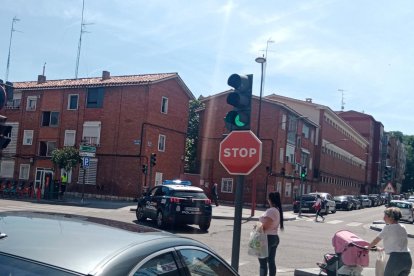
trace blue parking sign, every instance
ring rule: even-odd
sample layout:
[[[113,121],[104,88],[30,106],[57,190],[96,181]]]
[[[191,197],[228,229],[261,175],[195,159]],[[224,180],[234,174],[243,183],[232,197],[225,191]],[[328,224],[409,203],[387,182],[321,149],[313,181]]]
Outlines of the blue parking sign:
[[[90,164],[90,158],[88,157],[83,157],[83,168],[88,168]]]

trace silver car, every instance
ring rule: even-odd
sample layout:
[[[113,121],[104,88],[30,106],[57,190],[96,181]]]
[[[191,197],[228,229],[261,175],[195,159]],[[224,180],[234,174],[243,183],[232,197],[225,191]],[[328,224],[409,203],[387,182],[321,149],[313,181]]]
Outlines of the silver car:
[[[167,276],[178,275],[239,275],[234,269],[214,251],[202,243],[191,239],[160,231],[150,227],[97,218],[72,215],[26,212],[5,212],[0,214],[0,275],[20,275],[37,276],[51,275],[55,276],[88,275],[134,276],[139,275],[163,275]]]
[[[388,207],[397,207],[401,210],[402,216],[401,220],[407,221],[412,224],[414,223],[414,203],[406,201],[400,200],[391,200],[389,204],[388,203]]]
[[[315,192],[313,193],[309,193],[309,195],[317,195],[319,194],[321,196],[322,200],[325,200],[325,210],[321,210],[324,211],[322,212],[328,214],[329,212],[334,213],[336,213],[336,204],[334,200],[332,195],[328,193],[320,192]]]

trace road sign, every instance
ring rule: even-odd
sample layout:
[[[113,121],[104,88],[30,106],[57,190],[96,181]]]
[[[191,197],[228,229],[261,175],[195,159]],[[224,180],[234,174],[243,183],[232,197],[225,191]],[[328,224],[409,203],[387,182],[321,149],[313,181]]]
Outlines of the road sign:
[[[384,192],[393,193],[395,193],[395,190],[391,183],[388,183],[384,190]]]
[[[88,168],[90,164],[90,158],[88,157],[83,157],[83,168]]]
[[[95,157],[96,154],[92,152],[79,152],[79,155],[82,157],[86,157],[84,156],[89,157]]]
[[[219,157],[219,161],[229,174],[238,175],[248,175],[261,163],[262,155],[262,142],[258,139],[254,133],[249,130],[244,131],[232,131],[220,144]]]
[[[79,151],[82,152],[90,152],[95,153],[96,151],[96,147],[94,146],[80,145],[80,147]]]

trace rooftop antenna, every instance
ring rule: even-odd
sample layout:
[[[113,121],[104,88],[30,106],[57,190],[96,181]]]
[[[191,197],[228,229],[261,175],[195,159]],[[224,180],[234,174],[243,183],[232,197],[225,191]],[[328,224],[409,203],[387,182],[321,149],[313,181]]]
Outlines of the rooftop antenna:
[[[19,21],[21,20],[16,17],[15,15],[12,20],[11,32],[10,33],[9,47],[8,54],[7,65],[6,70],[5,81],[8,81],[9,70],[10,64],[11,49],[13,33],[14,32],[19,30],[14,29],[14,24]]]
[[[91,25],[93,23],[84,23],[84,6],[85,0],[83,0],[82,11],[81,22],[80,35],[79,39],[77,56],[75,74],[75,79],[79,78],[78,77],[78,71],[80,56],[81,51],[82,37],[83,33],[89,33],[85,30],[85,26],[87,25]]]
[[[346,91],[342,89],[338,89],[339,93],[340,91],[342,95],[341,100],[341,111],[344,111],[345,104],[344,95],[344,91]]]
[[[42,75],[45,76],[45,71],[46,61],[43,66],[43,71]]]

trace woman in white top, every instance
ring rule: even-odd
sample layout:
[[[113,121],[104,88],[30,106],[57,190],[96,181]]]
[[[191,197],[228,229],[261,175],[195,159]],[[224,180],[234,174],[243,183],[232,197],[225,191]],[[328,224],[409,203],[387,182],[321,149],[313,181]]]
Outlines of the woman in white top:
[[[263,214],[259,219],[263,226],[264,233],[267,235],[268,243],[268,251],[269,253],[267,258],[259,258],[260,268],[260,276],[266,276],[269,270],[269,276],[276,276],[276,265],[275,261],[276,255],[276,250],[279,243],[278,229],[284,230],[283,221],[283,213],[279,191],[273,193],[269,193],[268,198],[268,202],[270,206]]]
[[[390,255],[384,271],[384,276],[402,276],[409,275],[412,265],[412,259],[407,245],[408,241],[407,236],[407,232],[404,226],[398,223],[398,222],[402,215],[400,209],[395,207],[389,207],[384,212],[384,220],[386,224],[383,229],[375,239],[369,245],[370,248],[379,243],[379,241],[383,240],[384,249],[385,253]]]

